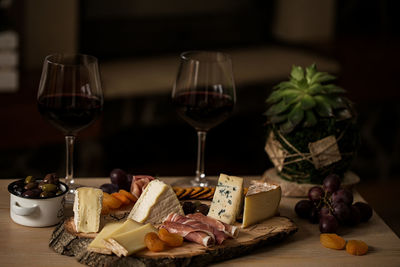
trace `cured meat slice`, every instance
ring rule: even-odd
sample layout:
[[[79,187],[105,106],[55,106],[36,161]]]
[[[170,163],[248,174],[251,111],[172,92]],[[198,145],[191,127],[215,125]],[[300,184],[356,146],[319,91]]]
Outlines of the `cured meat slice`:
[[[200,229],[197,229],[185,224],[178,223],[176,222],[166,221],[159,227],[167,229],[170,233],[175,233],[183,237],[187,240],[200,244],[204,246],[209,247],[213,246],[215,242],[213,238],[211,238],[209,234],[206,233]]]
[[[216,240],[218,244],[222,244],[224,240],[228,238],[228,236],[223,232],[218,230],[210,225],[206,223],[204,223],[196,219],[194,219],[174,213],[170,213],[165,220],[165,221],[169,221],[176,222],[191,226],[192,227],[198,229],[200,229],[209,234],[212,238]]]
[[[138,198],[139,198],[142,192],[148,184],[151,181],[155,179],[154,177],[146,175],[135,175],[137,176],[133,176],[133,177],[130,190],[132,194]]]
[[[196,213],[192,214],[188,214],[187,217],[201,222],[205,224],[207,224],[216,229],[223,232],[230,237],[235,238],[239,235],[239,228],[235,226],[230,225],[205,215],[201,213]]]

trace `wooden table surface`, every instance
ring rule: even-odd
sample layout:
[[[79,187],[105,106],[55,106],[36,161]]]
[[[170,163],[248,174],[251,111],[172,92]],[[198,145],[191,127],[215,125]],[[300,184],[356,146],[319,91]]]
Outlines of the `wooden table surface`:
[[[318,225],[313,225],[304,220],[297,217],[294,212],[294,206],[299,199],[293,198],[282,198],[280,209],[281,215],[292,218],[299,228],[297,233],[283,241],[272,246],[268,246],[246,256],[216,264],[216,266],[263,266],[267,265],[274,266],[381,266],[400,266],[400,240],[375,212],[369,222],[361,224],[354,228],[341,228],[340,235],[347,240],[355,239],[362,240],[368,244],[370,249],[367,255],[361,256],[352,256],[344,250],[338,251],[329,249],[322,246],[319,241],[319,234]],[[48,247],[49,240],[54,227],[38,228],[32,228],[19,225],[13,222],[9,215],[9,194],[7,190],[7,185],[14,180],[0,180],[0,266],[27,266],[31,267],[38,266],[42,267],[49,266],[83,266],[72,257],[60,255]],[[78,183],[91,186],[97,186],[109,181],[105,178],[99,179],[92,178],[88,179],[77,179]],[[164,178],[166,182],[175,182],[181,178]],[[363,201],[361,196],[355,191],[355,201]],[[391,203],[394,209],[397,203]],[[247,183],[250,178],[256,177],[246,177]]]

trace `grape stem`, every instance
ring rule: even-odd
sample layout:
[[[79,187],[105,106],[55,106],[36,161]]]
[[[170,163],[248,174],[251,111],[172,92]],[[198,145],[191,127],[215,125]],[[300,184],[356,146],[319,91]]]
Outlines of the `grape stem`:
[[[324,205],[327,205],[329,210],[333,216],[333,208],[329,200],[329,193],[325,191],[325,194],[322,201],[326,204]]]

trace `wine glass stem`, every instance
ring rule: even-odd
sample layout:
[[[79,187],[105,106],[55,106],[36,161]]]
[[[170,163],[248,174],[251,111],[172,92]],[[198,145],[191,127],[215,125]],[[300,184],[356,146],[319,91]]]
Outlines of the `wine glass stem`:
[[[66,175],[65,180],[66,184],[70,187],[70,191],[73,192],[74,179],[73,174],[73,160],[74,148],[75,136],[70,135],[66,135],[68,136],[65,136],[66,144]]]
[[[198,138],[198,145],[197,162],[196,175],[195,179],[196,183],[205,183],[204,163],[204,153],[205,149],[206,133],[205,131],[199,131],[197,132]]]

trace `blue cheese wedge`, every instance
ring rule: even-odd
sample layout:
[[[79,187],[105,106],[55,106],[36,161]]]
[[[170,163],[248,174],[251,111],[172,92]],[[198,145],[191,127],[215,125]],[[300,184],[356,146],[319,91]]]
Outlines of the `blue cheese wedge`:
[[[182,215],[184,214],[182,208],[176,195],[170,185],[168,185],[161,181],[156,179],[150,182],[144,190],[140,196],[138,200],[132,209],[128,217],[133,220],[140,223],[146,223],[157,224],[161,223],[166,216],[171,213],[177,213]]]
[[[234,176],[229,176],[225,174],[220,174],[218,182],[211,205],[209,211],[208,216],[216,219],[228,224],[235,224],[236,218],[240,215],[243,205],[243,178]]]
[[[77,189],[76,189],[73,209],[74,213],[74,221],[77,232],[88,233],[94,233],[99,231],[100,220],[100,216],[102,207],[102,200],[103,194],[102,190],[94,188],[86,187],[82,187]]]
[[[281,189],[279,185],[272,184],[266,183],[257,183],[250,186],[244,200],[244,207],[242,227],[243,228],[250,226],[274,216],[277,213],[281,198]]]

